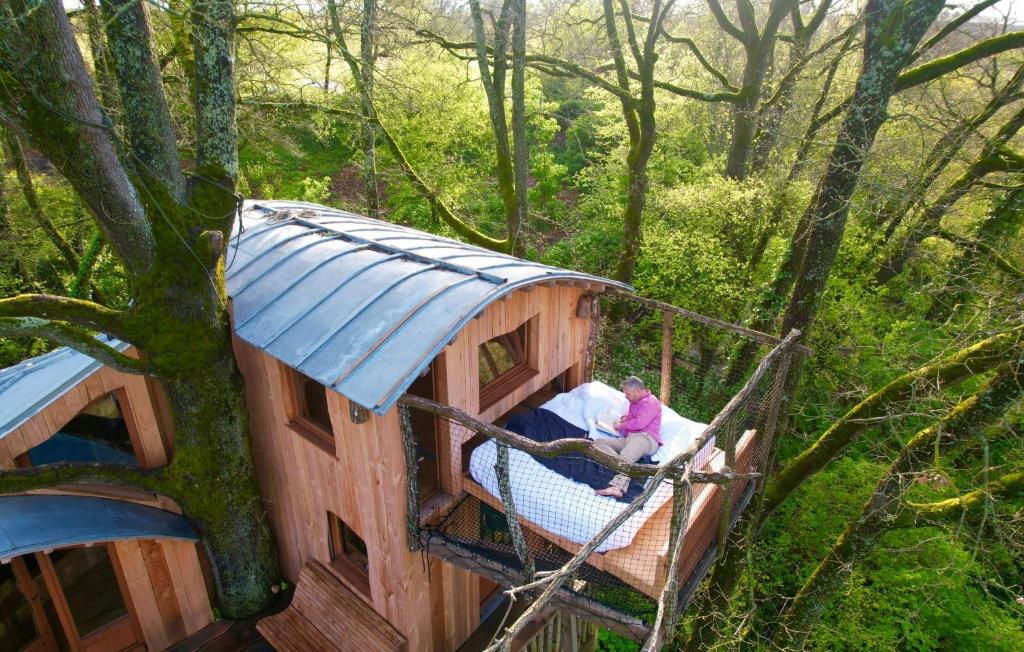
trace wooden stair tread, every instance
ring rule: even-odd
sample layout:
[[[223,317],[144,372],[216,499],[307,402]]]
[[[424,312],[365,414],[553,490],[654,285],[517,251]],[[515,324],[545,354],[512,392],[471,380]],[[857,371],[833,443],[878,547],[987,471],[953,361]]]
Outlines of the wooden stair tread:
[[[407,647],[406,639],[362,599],[351,591],[325,567],[317,561],[310,561],[302,569],[291,604],[284,611],[261,620],[257,626],[258,630],[275,649],[284,652],[312,650],[334,650],[341,652],[404,651]]]

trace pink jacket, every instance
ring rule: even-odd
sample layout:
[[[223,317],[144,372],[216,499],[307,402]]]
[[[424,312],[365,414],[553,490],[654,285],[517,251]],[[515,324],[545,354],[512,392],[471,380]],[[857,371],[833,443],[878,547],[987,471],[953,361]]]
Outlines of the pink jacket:
[[[649,434],[661,445],[662,441],[660,437],[661,413],[661,403],[649,390],[645,390],[644,396],[635,401],[631,401],[626,417],[619,430],[620,435],[625,437],[632,433],[645,432]]]

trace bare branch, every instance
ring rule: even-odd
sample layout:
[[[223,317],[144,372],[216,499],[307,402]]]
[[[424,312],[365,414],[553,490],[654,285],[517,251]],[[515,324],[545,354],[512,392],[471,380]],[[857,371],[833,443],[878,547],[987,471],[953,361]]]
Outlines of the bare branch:
[[[957,235],[943,228],[936,229],[935,235],[967,250],[977,251],[985,254],[991,258],[994,265],[1008,275],[1018,280],[1024,280],[1024,271],[1017,267],[989,245],[980,240]]]
[[[942,40],[986,9],[996,4],[999,0],[983,0],[967,10],[952,20],[948,22],[935,34],[927,40],[911,55],[910,63],[916,60]]]

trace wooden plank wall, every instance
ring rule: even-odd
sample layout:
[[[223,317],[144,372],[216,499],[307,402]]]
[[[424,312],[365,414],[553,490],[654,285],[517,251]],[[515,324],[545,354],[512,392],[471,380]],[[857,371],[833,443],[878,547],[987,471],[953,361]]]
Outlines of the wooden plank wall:
[[[335,513],[368,544],[372,606],[409,640],[409,650],[454,651],[479,626],[479,577],[443,561],[408,551],[406,539],[406,477],[397,409],[357,425],[350,421],[348,400],[333,392],[327,392],[337,455],[328,454],[290,429],[284,399],[286,367],[278,361],[236,338],[236,353],[246,382],[256,463],[286,578],[296,581],[303,565],[312,558],[330,564],[327,512]],[[583,288],[538,285],[529,291],[518,291],[490,306],[448,345],[434,364],[439,400],[491,421],[583,359],[590,321],[575,316],[576,304]],[[481,414],[479,407],[477,346],[483,342],[514,329],[536,315],[537,335],[531,357],[540,373]],[[442,489],[456,497],[461,491],[462,437],[453,438],[441,427]]]
[[[587,344],[590,320],[576,316],[576,304],[584,289],[565,286],[539,286],[530,291],[518,291],[493,304],[467,326],[445,350],[438,362],[444,382],[439,402],[458,408],[485,421],[492,422],[563,372],[582,362]],[[537,319],[536,350],[529,354],[539,373],[504,398],[484,410],[479,406],[479,381],[478,348],[481,343],[513,330],[535,315]],[[462,447],[467,437],[448,437],[447,457],[442,468],[442,487],[450,493],[457,496],[462,490]]]
[[[114,547],[127,587],[133,613],[137,619],[147,647],[151,650],[163,650],[213,623],[213,615],[195,543],[170,540],[157,541],[144,539],[116,541]]]
[[[262,489],[278,544],[283,573],[294,583],[303,565],[312,558],[330,566],[328,511],[340,517],[368,546],[371,606],[409,640],[409,650],[429,650],[432,646],[430,588],[428,576],[428,559],[408,550],[406,536],[406,486],[403,451],[397,409],[383,416],[371,415],[362,425],[350,422],[348,400],[336,393],[328,392],[328,403],[335,436],[336,454],[331,455],[290,429],[284,401],[285,369],[281,363],[236,339],[236,350],[246,379],[254,452]]]

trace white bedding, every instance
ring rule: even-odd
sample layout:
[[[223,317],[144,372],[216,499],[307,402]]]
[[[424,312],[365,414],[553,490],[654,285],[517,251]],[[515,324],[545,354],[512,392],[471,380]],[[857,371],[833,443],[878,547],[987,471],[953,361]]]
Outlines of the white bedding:
[[[517,512],[526,519],[552,533],[579,544],[585,543],[600,531],[606,523],[626,507],[627,503],[595,495],[593,489],[587,485],[575,482],[542,465],[526,453],[510,447],[509,452],[510,483]],[[607,437],[593,427],[598,418],[610,415],[614,418],[625,413],[628,403],[622,393],[600,382],[593,382],[582,385],[567,393],[560,394],[542,406],[576,426],[590,431],[591,438]],[[655,462],[662,463],[687,449],[707,426],[686,419],[663,405],[661,434],[664,444],[653,458]],[[642,509],[625,521],[596,551],[603,552],[628,546],[647,519],[657,511],[672,495],[671,482],[664,482]],[[497,447],[493,439],[473,450],[469,465],[470,475],[496,498],[500,493],[494,469],[497,459]],[[698,468],[704,464],[715,449],[711,439],[694,458]]]

